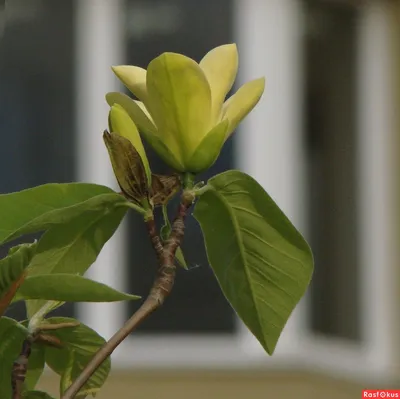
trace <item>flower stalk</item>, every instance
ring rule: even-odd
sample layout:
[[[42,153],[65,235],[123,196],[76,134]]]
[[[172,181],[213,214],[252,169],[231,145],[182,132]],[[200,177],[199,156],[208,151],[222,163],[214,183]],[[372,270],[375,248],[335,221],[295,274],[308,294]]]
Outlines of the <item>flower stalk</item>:
[[[171,234],[162,246],[155,226],[154,219],[148,219],[146,223],[148,227],[150,237],[159,260],[159,265],[155,279],[147,297],[141,306],[124,325],[121,329],[116,332],[98,351],[86,366],[82,372],[64,393],[61,399],[73,399],[97,369],[113,352],[124,339],[131,333],[150,315],[161,306],[172,291],[175,279],[176,269],[174,262],[175,253],[180,245],[184,234],[185,224],[185,220],[187,213],[195,198],[193,194],[184,190],[182,194],[176,217],[173,222]]]

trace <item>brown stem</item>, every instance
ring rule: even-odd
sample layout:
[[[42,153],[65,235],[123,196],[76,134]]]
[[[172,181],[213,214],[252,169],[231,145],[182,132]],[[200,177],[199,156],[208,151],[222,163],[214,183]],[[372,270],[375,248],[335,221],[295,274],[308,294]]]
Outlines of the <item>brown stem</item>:
[[[157,256],[159,263],[161,263],[161,261],[163,253],[163,246],[160,239],[159,235],[158,235],[156,226],[154,218],[150,218],[145,221],[149,236],[154,250]]]
[[[55,324],[41,324],[38,326],[38,330],[41,331],[48,331],[57,330],[61,329],[68,328],[76,327],[80,325],[80,322],[76,321],[71,321],[73,322],[67,322]]]
[[[64,346],[60,339],[57,337],[50,335],[42,333],[39,333],[35,341],[35,342],[39,343],[56,348],[61,349],[64,347]]]
[[[31,351],[32,344],[34,340],[34,336],[29,335],[23,342],[21,351],[17,360],[13,363],[11,375],[12,399],[22,399],[23,393],[24,383],[27,371],[28,366],[28,362]]]
[[[167,297],[170,293],[173,287],[176,271],[174,263],[175,252],[180,245],[184,232],[184,222],[188,208],[190,207],[194,199],[192,196],[183,195],[181,204],[178,209],[178,213],[172,225],[172,232],[160,250],[157,240],[152,241],[160,263],[155,280],[148,296],[141,306],[125,324],[122,328],[115,333],[97,352],[77,378],[64,393],[61,399],[73,399],[79,391],[103,362],[107,359],[124,339],[139,326],[139,324],[162,305]],[[151,237],[158,237],[156,230],[155,225],[149,224],[149,220],[146,220]]]
[[[42,330],[53,330],[76,326],[80,324],[79,322],[69,322],[67,323],[61,323],[52,325],[50,324],[45,324],[40,326],[28,335],[26,339],[23,341],[21,351],[16,361],[13,363],[11,375],[12,399],[23,399],[24,384],[27,372],[29,359],[30,353],[31,355],[32,345],[36,342],[62,349],[63,346],[61,341],[56,337],[42,333]]]

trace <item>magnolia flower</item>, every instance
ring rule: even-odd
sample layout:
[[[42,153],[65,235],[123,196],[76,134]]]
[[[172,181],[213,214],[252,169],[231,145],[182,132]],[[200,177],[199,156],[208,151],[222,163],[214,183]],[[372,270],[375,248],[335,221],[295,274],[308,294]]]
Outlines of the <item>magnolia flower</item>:
[[[236,44],[229,44],[212,49],[199,63],[183,55],[175,53],[164,53],[151,61],[146,70],[135,66],[115,66],[112,71],[140,101],[136,101],[121,93],[108,93],[106,99],[110,106],[118,104],[125,109],[146,140],[163,160],[177,171],[197,173],[206,170],[216,161],[224,143],[243,119],[257,104],[264,90],[264,78],[256,79],[245,84],[231,97],[225,102],[225,98],[231,89],[237,73],[238,65],[238,56]]]

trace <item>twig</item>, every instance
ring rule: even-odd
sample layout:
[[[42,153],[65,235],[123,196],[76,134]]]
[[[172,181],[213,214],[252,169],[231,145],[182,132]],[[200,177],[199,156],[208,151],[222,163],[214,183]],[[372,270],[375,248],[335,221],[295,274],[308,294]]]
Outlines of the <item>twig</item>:
[[[28,366],[28,362],[31,351],[32,344],[35,338],[33,335],[29,334],[27,338],[23,342],[21,351],[16,361],[14,361],[12,368],[11,377],[12,399],[22,399],[23,395],[24,383],[27,371]]]
[[[23,396],[24,384],[28,368],[29,357],[32,349],[32,345],[37,342],[58,348],[62,348],[63,346],[62,342],[56,337],[41,332],[78,326],[80,322],[64,322],[66,323],[52,324],[43,324],[30,331],[26,339],[23,341],[21,351],[16,361],[13,363],[11,375],[12,399],[22,399]]]
[[[76,321],[70,321],[72,322],[67,322],[55,324],[44,324],[46,323],[41,324],[38,326],[38,330],[43,331],[49,331],[62,329],[67,328],[71,328],[76,327],[80,325],[80,322]]]
[[[159,263],[161,263],[161,261],[163,253],[163,246],[160,239],[159,235],[158,235],[154,217],[152,218],[148,218],[145,222],[152,245],[155,252],[157,256]]]
[[[54,348],[62,349],[64,346],[60,339],[57,337],[50,335],[41,333],[40,332],[35,340],[35,342],[40,343],[45,345],[50,346]]]
[[[179,206],[177,215],[172,225],[172,231],[165,243],[161,250],[158,244],[159,238],[153,240],[154,237],[158,237],[155,227],[151,224],[148,226],[150,235],[160,263],[155,280],[148,296],[141,306],[125,324],[122,328],[115,333],[97,352],[77,378],[64,393],[61,399],[73,399],[79,391],[103,362],[107,359],[124,339],[133,331],[138,327],[140,323],[161,306],[172,290],[175,278],[176,269],[174,263],[175,252],[180,245],[184,234],[184,222],[188,209],[194,201],[194,196],[183,193],[181,202]]]

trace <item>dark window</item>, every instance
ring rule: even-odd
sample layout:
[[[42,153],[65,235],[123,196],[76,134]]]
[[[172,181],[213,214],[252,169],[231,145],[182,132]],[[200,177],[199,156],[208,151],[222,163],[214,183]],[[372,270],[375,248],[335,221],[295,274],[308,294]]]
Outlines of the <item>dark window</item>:
[[[0,193],[17,191],[49,182],[68,182],[74,180],[75,174],[73,92],[74,83],[73,70],[74,66],[73,45],[72,1],[34,0],[8,1],[6,6],[5,29],[0,37],[0,127],[1,135],[0,160]],[[23,307],[16,303],[10,310],[10,315],[20,318],[24,317]],[[0,256],[4,257],[14,242],[0,247]],[[71,314],[73,306],[65,306],[59,310],[58,314]],[[30,236],[19,240],[19,242],[31,241],[34,237]]]
[[[307,140],[309,163],[309,180],[311,243],[315,256],[316,264],[311,293],[312,301],[311,324],[314,331],[322,334],[351,339],[360,339],[359,288],[359,267],[357,233],[357,189],[356,166],[357,161],[356,124],[357,107],[356,98],[356,53],[357,9],[344,4],[336,5],[332,2],[310,1],[307,5],[308,32],[306,43]]]
[[[194,0],[142,1],[129,0],[127,4],[127,32],[128,38],[127,59],[128,63],[146,68],[150,60],[165,51],[179,52],[200,61],[203,55],[215,46],[232,42],[232,2],[228,0],[198,1]],[[183,248],[191,271],[178,270],[177,280],[172,294],[161,311],[155,314],[143,324],[141,331],[156,333],[225,333],[234,332],[235,320],[234,314],[223,296],[208,264],[200,230],[195,220],[189,216]],[[143,224],[136,215],[131,215],[129,222],[129,255],[128,270],[130,289],[135,293],[146,295],[153,280],[156,261]],[[233,168],[232,140],[226,144],[220,159],[205,177]],[[160,174],[169,171],[152,153],[150,159],[153,170]],[[128,306],[130,315],[139,305],[133,303]],[[172,203],[172,212],[177,204]]]

